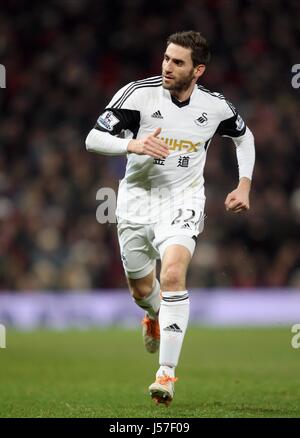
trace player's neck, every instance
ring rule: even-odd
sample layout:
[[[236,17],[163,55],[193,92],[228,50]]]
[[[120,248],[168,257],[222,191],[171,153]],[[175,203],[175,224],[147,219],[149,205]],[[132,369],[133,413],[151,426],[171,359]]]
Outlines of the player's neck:
[[[192,82],[188,89],[182,90],[172,90],[170,91],[171,95],[177,99],[178,101],[183,102],[189,99],[194,89],[195,84],[196,83]]]

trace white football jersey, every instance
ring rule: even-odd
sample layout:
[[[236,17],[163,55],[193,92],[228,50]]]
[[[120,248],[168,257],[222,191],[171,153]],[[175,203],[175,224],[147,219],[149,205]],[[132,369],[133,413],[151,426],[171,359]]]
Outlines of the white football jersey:
[[[187,208],[187,215],[196,214],[198,220],[203,211],[205,202],[203,173],[209,144],[215,133],[233,138],[244,136],[246,129],[246,125],[231,103],[226,100],[223,95],[210,91],[199,85],[195,86],[189,99],[183,102],[179,101],[171,95],[170,91],[163,88],[161,76],[151,78],[130,83],[118,91],[99,118],[94,128],[115,135],[123,134],[127,138],[139,138],[144,137],[154,132],[156,128],[161,127],[160,138],[169,146],[170,154],[166,159],[155,159],[147,155],[127,154],[128,161],[125,175],[120,184],[119,190],[116,216],[138,223],[154,223],[160,221],[174,220],[181,208]]]

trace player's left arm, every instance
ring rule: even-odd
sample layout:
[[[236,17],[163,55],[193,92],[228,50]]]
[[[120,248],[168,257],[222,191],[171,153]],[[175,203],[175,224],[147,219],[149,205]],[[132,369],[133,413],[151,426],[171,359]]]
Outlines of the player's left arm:
[[[253,171],[255,160],[255,153],[254,138],[252,133],[231,103],[226,101],[225,115],[228,117],[220,123],[216,132],[223,136],[230,137],[233,141],[236,147],[236,152],[238,164],[239,176],[239,182],[237,187],[231,192],[227,196],[225,200],[225,207],[227,211],[231,211],[237,213],[244,211],[249,210],[250,206],[249,198]]]

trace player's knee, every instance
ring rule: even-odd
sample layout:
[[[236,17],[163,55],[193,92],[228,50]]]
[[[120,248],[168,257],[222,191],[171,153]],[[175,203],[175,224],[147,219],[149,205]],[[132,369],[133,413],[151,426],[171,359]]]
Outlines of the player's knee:
[[[171,265],[167,267],[161,272],[160,283],[161,281],[161,290],[166,291],[182,290],[184,282],[184,279],[180,269],[177,268],[179,267],[175,265]]]

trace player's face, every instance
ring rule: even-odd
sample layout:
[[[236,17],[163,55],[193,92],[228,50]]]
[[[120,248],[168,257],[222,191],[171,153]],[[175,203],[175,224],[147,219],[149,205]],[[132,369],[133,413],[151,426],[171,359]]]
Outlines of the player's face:
[[[198,67],[194,67],[191,56],[191,49],[182,47],[171,43],[168,46],[164,55],[164,59],[162,65],[162,73],[163,87],[169,90],[178,92],[186,90],[190,87],[194,79],[196,83],[196,81],[200,75]]]

